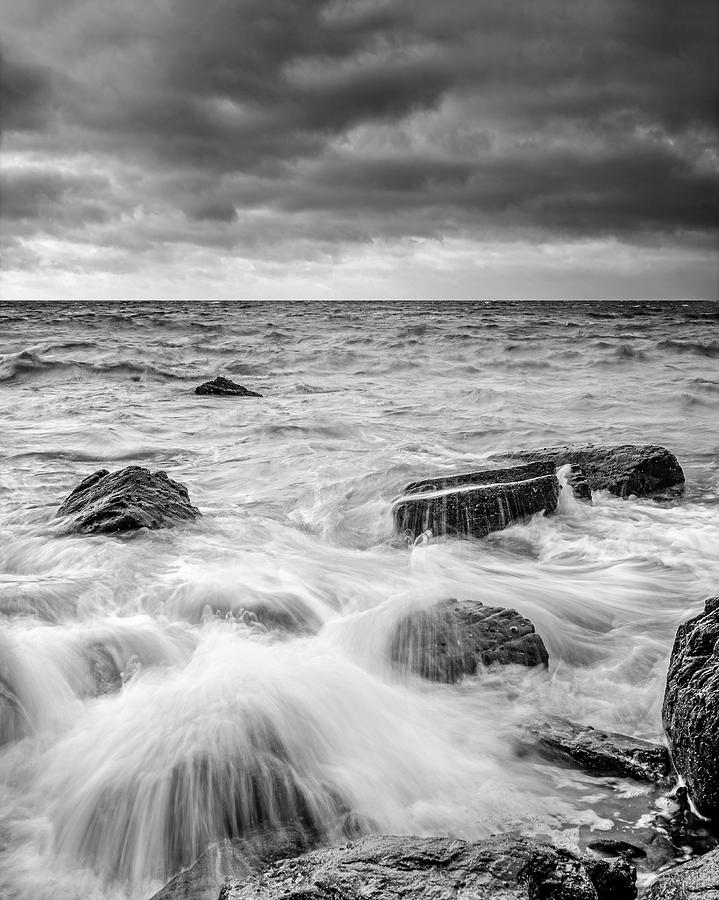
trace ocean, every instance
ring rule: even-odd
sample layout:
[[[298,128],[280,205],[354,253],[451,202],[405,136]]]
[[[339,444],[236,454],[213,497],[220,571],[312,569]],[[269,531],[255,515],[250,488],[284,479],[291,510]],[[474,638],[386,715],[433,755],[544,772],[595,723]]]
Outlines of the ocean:
[[[669,802],[659,789],[616,778],[598,778],[518,752],[521,729],[548,713],[651,740],[662,740],[661,706],[669,654],[677,625],[719,591],[719,305],[699,302],[401,302],[248,302],[1,303],[0,308],[0,777],[0,896],[13,899],[146,898],[211,842],[247,829],[310,819],[325,841],[341,840],[349,810],[361,831],[474,838],[514,829],[578,848],[603,835],[643,833]],[[408,548],[392,531],[391,502],[414,479],[481,468],[501,452],[566,443],[659,443],[676,454],[687,476],[684,497],[664,503],[595,493],[591,507],[565,497],[556,516],[538,516],[479,541],[432,539]],[[391,664],[389,645],[394,625],[408,611],[451,597],[516,609],[534,623],[550,654],[549,670],[494,666],[452,685],[431,683]],[[68,535],[54,515],[65,496],[90,472],[129,465],[161,470],[185,485],[203,517],[181,527],[122,536]],[[254,400],[196,396],[194,386],[221,373],[264,395]],[[112,663],[121,671],[121,689],[97,690],[97,675]]]

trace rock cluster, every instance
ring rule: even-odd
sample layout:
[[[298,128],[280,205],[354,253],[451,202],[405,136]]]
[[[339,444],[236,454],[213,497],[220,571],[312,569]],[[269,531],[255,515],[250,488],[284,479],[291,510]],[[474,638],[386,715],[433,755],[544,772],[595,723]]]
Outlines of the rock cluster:
[[[670,870],[663,874],[647,888],[643,895],[643,900],[719,900],[719,848]]]
[[[57,512],[57,517],[67,517],[72,530],[85,533],[116,533],[145,527],[155,529],[171,526],[183,521],[193,520],[201,514],[190,502],[187,487],[170,479],[164,471],[151,472],[144,467],[130,466],[113,473],[104,469],[97,471],[82,481],[63,502]]]

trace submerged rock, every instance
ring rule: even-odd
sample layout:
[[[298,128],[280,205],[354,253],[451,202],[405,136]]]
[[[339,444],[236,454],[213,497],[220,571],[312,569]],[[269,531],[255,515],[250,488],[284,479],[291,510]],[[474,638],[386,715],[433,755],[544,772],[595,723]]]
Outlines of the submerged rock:
[[[501,458],[521,460],[528,462],[550,462],[556,466],[568,464],[581,469],[591,490],[605,490],[624,498],[631,495],[648,496],[664,491],[683,487],[685,479],[683,471],[676,457],[666,448],[655,445],[627,445],[618,446],[574,445],[552,447],[506,454]]]
[[[153,529],[172,526],[182,521],[193,520],[200,515],[199,510],[190,503],[187,488],[182,484],[171,480],[164,471],[151,472],[144,467],[130,466],[113,473],[105,469],[97,471],[81,482],[62,503],[56,515],[72,517],[71,530],[86,533],[109,533],[125,531],[146,527]]]
[[[676,769],[684,778],[691,798],[700,813],[716,822],[719,818],[719,596],[706,601],[705,611],[679,626],[671,654],[663,707],[663,719]]]
[[[542,722],[527,728],[521,742],[523,750],[531,750],[546,759],[575,765],[594,775],[626,777],[642,781],[657,782],[668,777],[671,767],[668,749],[662,745],[614,732],[605,732],[586,725],[580,725],[560,717],[551,716]]]
[[[646,889],[643,895],[644,900],[719,900],[719,849],[718,849],[680,865],[664,873]]]
[[[176,875],[149,900],[215,900],[227,876],[231,875],[235,879],[246,878],[263,865],[278,859],[291,858],[309,849],[306,835],[299,829],[286,828],[271,832],[260,831],[247,839],[225,840],[211,846],[191,865]]]
[[[406,487],[403,495],[393,502],[393,517],[396,530],[415,539],[428,530],[434,535],[456,535],[480,538],[541,511],[552,513],[557,507],[560,488],[554,465],[546,461],[511,468],[481,471],[451,476],[445,476],[413,482]]]
[[[392,637],[390,654],[393,661],[430,680],[448,683],[455,682],[465,675],[474,675],[479,665],[489,665],[493,663],[514,663],[527,666],[548,665],[548,655],[545,645],[530,621],[512,609],[489,607],[477,602],[447,599],[428,609],[415,611],[399,622]]]
[[[262,397],[261,394],[254,392],[231,380],[222,376],[218,376],[214,380],[203,383],[195,388],[195,393],[199,395],[207,395],[241,397]]]
[[[386,836],[370,837],[343,846],[307,853],[293,859],[275,862],[249,878],[230,881],[222,888],[218,900],[277,900],[290,897],[305,900],[435,900],[459,900],[464,897],[479,900],[629,900],[636,897],[635,872],[626,860],[607,861],[580,857],[565,849],[516,835],[507,835],[476,842],[436,838]]]

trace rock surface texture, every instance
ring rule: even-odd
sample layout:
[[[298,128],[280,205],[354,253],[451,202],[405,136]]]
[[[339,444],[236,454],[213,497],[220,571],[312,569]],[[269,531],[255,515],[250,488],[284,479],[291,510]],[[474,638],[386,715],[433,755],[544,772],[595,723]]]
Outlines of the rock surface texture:
[[[631,495],[648,496],[672,489],[680,489],[685,483],[684,473],[676,457],[664,447],[653,445],[623,445],[611,447],[591,445],[570,445],[553,447],[508,454],[503,457],[530,462],[550,462],[556,466],[568,464],[581,469],[591,490],[605,490],[624,498]]]
[[[545,645],[530,621],[512,609],[489,607],[477,602],[448,599],[426,610],[418,610],[400,621],[392,637],[390,654],[393,661],[430,680],[448,683],[455,682],[465,675],[474,675],[479,665],[489,665],[493,663],[514,663],[527,666],[548,665],[548,655]]]
[[[527,727],[522,743],[523,748],[532,750],[541,756],[552,761],[569,763],[597,775],[625,777],[648,782],[658,782],[668,777],[671,767],[669,753],[666,747],[619,733],[602,731],[589,726],[576,724],[564,718],[551,716],[541,723]]]
[[[162,471],[152,473],[148,469],[136,466],[130,466],[111,474],[106,470],[99,470],[82,481],[63,502],[56,515],[71,517],[71,530],[86,533],[112,533],[132,530],[144,527],[155,529],[172,526],[183,521],[193,520],[201,514],[190,502],[187,487],[172,480]]]
[[[636,896],[634,869],[625,861],[590,860],[545,843],[510,835],[473,843],[450,839],[384,836],[367,838],[344,846],[308,853],[293,859],[276,862],[245,881],[230,881],[221,890],[218,900],[397,900],[540,900],[630,900]]]
[[[262,395],[252,391],[222,376],[218,376],[214,380],[203,383],[195,388],[195,393],[199,395],[210,395],[232,397],[261,397]]]
[[[683,864],[664,873],[646,889],[643,895],[643,900],[719,900],[719,848]]]
[[[716,823],[719,819],[719,596],[706,601],[705,611],[679,626],[670,659],[663,709],[663,719],[676,769],[685,779],[689,793],[699,812]]]
[[[560,488],[553,462],[539,462],[512,468],[445,476],[413,482],[406,487],[403,495],[393,502],[393,515],[396,531],[416,538],[428,530],[434,535],[456,535],[480,538],[541,511],[552,513],[557,507]]]

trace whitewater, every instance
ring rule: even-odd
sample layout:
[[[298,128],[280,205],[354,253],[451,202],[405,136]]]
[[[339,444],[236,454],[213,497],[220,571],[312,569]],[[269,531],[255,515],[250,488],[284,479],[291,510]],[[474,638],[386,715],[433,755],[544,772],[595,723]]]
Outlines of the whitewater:
[[[548,714],[661,742],[661,702],[675,628],[719,591],[719,304],[702,303],[403,302],[1,303],[0,321],[0,897],[21,900],[144,900],[215,840],[298,822],[325,844],[345,840],[349,813],[358,831],[476,838],[514,829],[580,849],[596,837],[643,828],[668,805],[660,789],[617,778],[599,778],[521,754],[516,740],[524,726]],[[662,444],[676,454],[687,478],[683,497],[662,502],[595,493],[592,506],[575,502],[566,488],[555,516],[539,515],[479,541],[434,538],[409,546],[392,532],[392,502],[411,480],[480,469],[500,453],[574,442]],[[484,669],[454,685],[430,683],[391,662],[392,628],[410,611],[450,597],[515,608],[532,621],[549,650],[549,670],[507,666]],[[70,491],[92,471],[129,465],[161,470],[185,485],[203,517],[173,529],[93,537],[66,533],[54,512]],[[194,386],[221,373],[264,395],[253,400],[195,396]],[[107,685],[102,676],[108,668],[121,672],[121,685]]]

